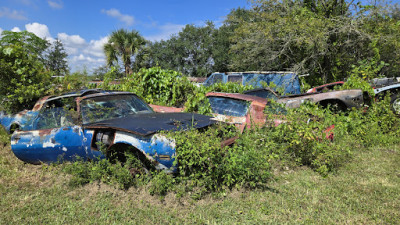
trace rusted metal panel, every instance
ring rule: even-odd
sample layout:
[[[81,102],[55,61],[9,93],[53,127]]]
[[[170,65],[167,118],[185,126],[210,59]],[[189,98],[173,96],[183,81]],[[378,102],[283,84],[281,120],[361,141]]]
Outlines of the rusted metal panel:
[[[335,91],[319,93],[314,93],[292,96],[287,96],[283,97],[278,100],[279,103],[283,103],[292,108],[299,107],[303,102],[308,101],[316,103],[333,101],[339,101],[344,104],[348,108],[354,108],[352,107],[358,108],[362,107],[364,102],[362,90],[356,89],[351,90],[347,90]]]
[[[88,158],[88,155],[85,150],[85,146],[83,145],[82,130],[78,133],[71,132],[70,130],[57,129],[42,130],[40,131],[18,131],[13,134],[11,141],[12,149],[17,158],[23,161],[34,164],[39,164],[43,162],[48,163],[66,160],[74,160],[78,156],[84,159]]]
[[[149,105],[155,112],[162,113],[168,113],[179,112],[183,112],[184,110],[184,108],[180,108],[174,107],[163,106],[150,104]]]
[[[318,93],[326,91],[333,90],[334,88],[334,87],[338,86],[342,86],[344,83],[344,81],[337,81],[339,82],[334,82],[326,84],[320,86],[314,87],[306,91],[308,92],[305,93]]]
[[[205,96],[209,97],[219,97],[223,98],[239,100],[248,102],[248,108],[246,113],[242,116],[230,116],[213,112],[214,119],[220,121],[228,123],[233,124],[237,127],[240,132],[243,132],[245,128],[250,128],[253,126],[261,127],[266,125],[267,120],[271,120],[269,124],[276,126],[285,121],[280,118],[271,118],[269,119],[268,115],[263,112],[268,103],[267,99],[255,96],[233,93],[228,93],[210,92]],[[236,109],[227,109],[229,111]]]
[[[273,96],[277,96],[275,100],[279,103],[285,104],[288,108],[297,108],[303,103],[307,101],[317,103],[338,102],[342,104],[347,108],[351,108],[353,107],[358,108],[362,107],[364,103],[363,94],[362,90],[358,89],[347,90],[333,91],[317,93],[309,93],[293,95],[280,96],[272,90],[268,88],[261,88],[257,89],[251,90],[245,92],[246,95],[257,96],[271,96],[269,98]],[[267,92],[272,94],[268,95],[266,94]]]
[[[260,97],[248,95],[236,93],[230,93],[214,92],[210,92],[206,94],[207,97],[212,96],[221,97],[225,97],[230,98],[237,99],[254,102],[254,104],[256,104],[261,105],[259,106],[266,105],[268,102],[268,100]]]

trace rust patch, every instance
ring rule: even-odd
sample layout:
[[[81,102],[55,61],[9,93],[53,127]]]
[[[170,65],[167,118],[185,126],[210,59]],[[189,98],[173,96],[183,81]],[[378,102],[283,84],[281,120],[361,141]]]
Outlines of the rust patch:
[[[269,102],[268,101],[267,99],[255,96],[242,94],[236,93],[230,93],[214,92],[210,92],[206,94],[207,97],[211,96],[220,97],[225,97],[230,98],[243,100],[248,101],[255,102],[256,104],[265,105]]]
[[[33,111],[39,111],[43,106],[47,99],[51,97],[52,96],[46,96],[37,101],[32,110]]]
[[[162,113],[180,112],[183,112],[184,110],[184,108],[180,108],[164,106],[149,104],[149,105],[155,112]]]
[[[229,146],[235,143],[236,139],[238,139],[238,136],[236,136],[225,140],[221,142],[221,148],[226,147],[224,146]]]
[[[38,131],[39,135],[39,136],[43,136],[50,135],[53,129],[43,129],[45,130],[40,130]]]

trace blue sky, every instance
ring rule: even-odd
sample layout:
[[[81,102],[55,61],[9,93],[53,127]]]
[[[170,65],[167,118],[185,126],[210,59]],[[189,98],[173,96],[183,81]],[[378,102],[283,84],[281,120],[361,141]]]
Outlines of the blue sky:
[[[51,41],[58,38],[62,41],[69,56],[68,61],[72,70],[92,69],[104,64],[105,60],[102,50],[103,45],[112,31],[121,28],[138,30],[142,36],[149,40],[155,41],[169,38],[171,34],[179,32],[186,24],[203,25],[205,21],[209,20],[219,25],[230,10],[239,7],[249,7],[248,0],[146,0],[48,0],[0,0],[0,30],[11,30],[16,31],[27,30]]]

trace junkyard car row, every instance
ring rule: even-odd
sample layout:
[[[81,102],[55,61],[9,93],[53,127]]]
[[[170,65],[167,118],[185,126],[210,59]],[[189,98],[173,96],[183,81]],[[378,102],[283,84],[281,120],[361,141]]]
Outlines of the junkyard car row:
[[[343,109],[362,106],[364,101],[362,90],[325,91],[333,86],[342,85],[342,81],[310,89],[309,93],[279,96],[274,90],[267,88],[260,88],[248,91],[243,94],[223,93],[211,92],[206,95],[211,106],[213,117],[192,113],[183,113],[184,109],[147,104],[140,98],[133,93],[104,91],[97,89],[84,90],[59,96],[46,96],[39,100],[31,110],[25,110],[15,115],[0,114],[0,122],[11,135],[11,146],[15,156],[23,161],[34,164],[74,160],[78,158],[85,159],[95,159],[107,157],[107,152],[113,150],[134,152],[139,159],[151,164],[155,168],[172,172],[176,172],[175,153],[176,149],[174,140],[163,135],[160,131],[171,131],[193,128],[197,129],[209,127],[218,121],[233,124],[242,132],[251,126],[264,126],[267,122],[268,126],[276,126],[286,122],[284,115],[286,110],[283,106],[269,110],[272,100],[291,108],[299,107],[301,103],[308,101],[320,104],[324,106],[331,104]],[[326,129],[327,138],[332,140],[334,124]],[[225,143],[232,144],[233,139]]]

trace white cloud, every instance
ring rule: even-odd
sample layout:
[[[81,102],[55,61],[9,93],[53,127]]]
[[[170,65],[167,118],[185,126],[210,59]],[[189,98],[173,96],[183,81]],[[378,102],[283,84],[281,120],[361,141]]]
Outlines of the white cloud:
[[[78,35],[69,35],[65,33],[59,33],[57,36],[58,38],[63,44],[66,51],[69,56],[69,64],[72,71],[82,70],[84,68],[90,71],[102,65],[104,65],[105,61],[105,56],[103,52],[103,45],[108,41],[108,37],[104,37],[97,40],[91,40],[88,42],[84,39]]]
[[[15,27],[10,30],[13,32],[21,32],[20,28],[19,27]]]
[[[89,71],[93,71],[92,70],[101,66],[105,64],[105,58],[100,58],[87,56],[83,54],[78,54],[80,55],[77,55],[70,57],[69,64],[72,68],[72,72],[81,70],[86,69]]]
[[[105,59],[98,58],[94,58],[89,56],[87,56],[83,54],[78,54],[80,55],[74,56],[71,58],[71,61],[76,62],[82,62],[82,61],[90,63],[98,63],[105,62]]]
[[[86,69],[90,71],[101,66],[105,64],[105,56],[103,52],[103,45],[107,42],[109,37],[103,37],[97,40],[93,40],[87,41],[79,35],[72,35],[65,33],[58,33],[57,38],[62,42],[65,49],[68,55],[68,63],[72,73],[73,72],[81,70]],[[24,25],[26,30],[33,33],[39,37],[45,38],[51,42],[55,40],[51,35],[48,27],[44,24],[34,23]],[[15,32],[19,32],[22,30],[18,27],[14,27],[11,31]],[[3,30],[4,29],[0,28],[0,35]]]
[[[39,37],[45,39],[52,41],[53,39],[51,36],[48,28],[47,25],[41,24],[34,22],[35,23],[27,24],[25,26],[26,30],[33,33]]]
[[[68,55],[72,55],[77,54],[79,53],[80,49],[85,48],[87,44],[86,42],[83,38],[78,35],[69,35],[65,33],[59,33],[57,36],[58,38],[63,44]]]
[[[111,17],[116,18],[122,22],[123,22],[128,26],[130,26],[134,24],[134,17],[129,15],[122,14],[119,10],[112,8],[113,9],[105,10],[106,9],[101,10],[101,12]]]
[[[91,40],[88,47],[83,51],[84,53],[97,57],[105,57],[103,50],[103,48],[104,44],[108,42],[109,37],[105,37],[98,40]]]
[[[26,20],[27,18],[23,15],[24,13],[22,11],[12,10],[8,8],[4,7],[0,8],[0,18],[3,17],[10,19],[21,20]]]
[[[49,0],[47,1],[50,7],[54,9],[62,9],[63,7],[63,2],[60,0]]]
[[[159,33],[155,35],[148,36],[144,37],[148,40],[153,41],[167,40],[171,37],[171,35],[179,33],[185,26],[186,25],[174,24],[169,23],[161,26],[157,26],[154,28],[159,30]]]
[[[0,38],[1,36],[1,35],[3,31],[2,27],[1,29],[0,27]]]
[[[57,36],[64,44],[75,45],[79,47],[85,46],[86,42],[83,38],[78,35],[69,35],[65,33],[59,33]]]

